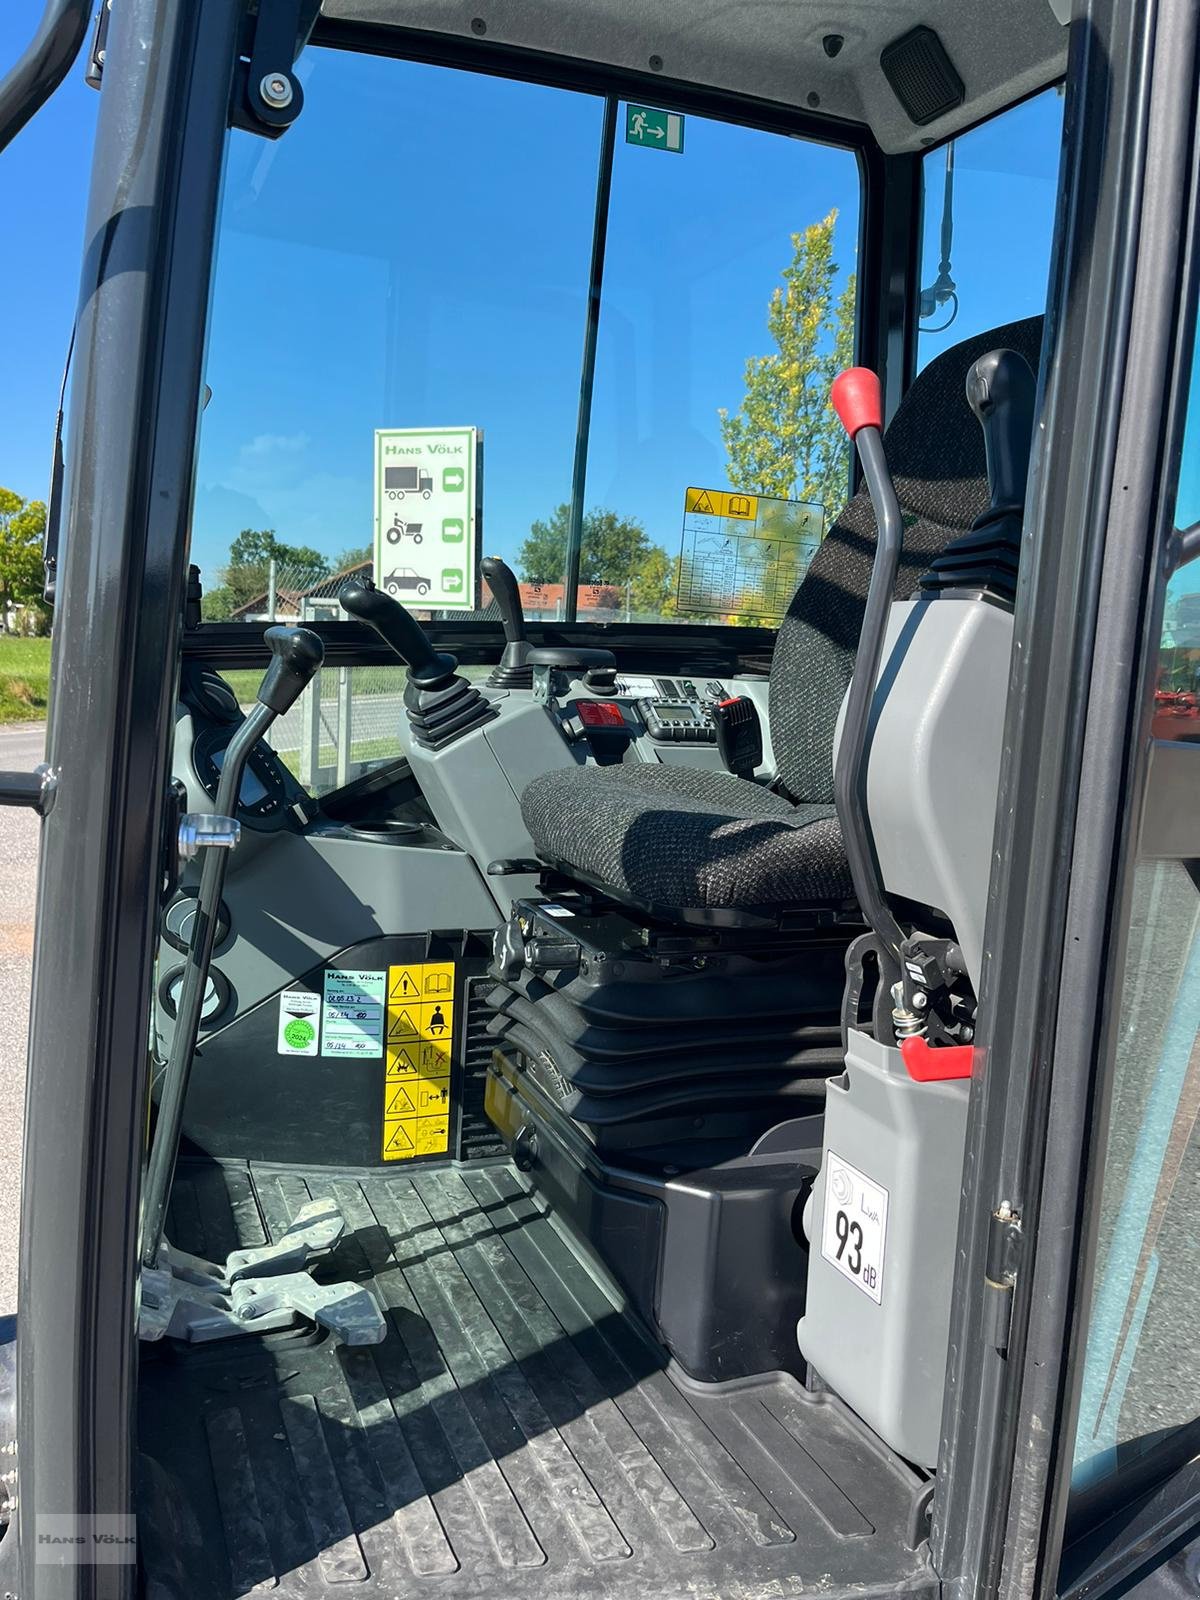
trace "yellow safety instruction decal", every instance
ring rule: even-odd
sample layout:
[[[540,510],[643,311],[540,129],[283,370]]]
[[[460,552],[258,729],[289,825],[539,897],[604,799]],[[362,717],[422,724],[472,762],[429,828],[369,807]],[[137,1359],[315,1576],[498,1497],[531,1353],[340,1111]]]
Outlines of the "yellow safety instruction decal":
[[[388,969],[382,1155],[385,1161],[410,1159],[417,1156],[443,1154],[449,1149],[451,1060],[454,1037],[454,962],[426,962],[392,966]]]
[[[685,494],[685,515],[708,515],[750,521],[756,520],[758,513],[758,497],[748,494],[693,487],[688,487]]]

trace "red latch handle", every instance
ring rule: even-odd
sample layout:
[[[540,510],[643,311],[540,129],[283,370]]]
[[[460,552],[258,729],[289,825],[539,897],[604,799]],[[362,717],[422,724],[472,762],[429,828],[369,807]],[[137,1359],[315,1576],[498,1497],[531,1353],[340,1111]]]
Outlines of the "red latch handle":
[[[932,1047],[924,1037],[916,1036],[902,1039],[899,1046],[902,1058],[910,1077],[917,1082],[936,1082],[969,1078],[972,1073],[974,1047],[970,1045]]]
[[[841,372],[833,382],[831,392],[832,405],[852,441],[863,427],[882,429],[882,402],[880,382],[876,373],[864,367],[851,367]]]

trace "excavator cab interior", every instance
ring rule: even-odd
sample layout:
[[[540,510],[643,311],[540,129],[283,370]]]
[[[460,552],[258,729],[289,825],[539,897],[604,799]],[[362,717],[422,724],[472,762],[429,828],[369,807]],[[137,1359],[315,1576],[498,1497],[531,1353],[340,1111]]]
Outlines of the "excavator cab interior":
[[[155,523],[125,575],[146,614],[130,659],[178,659],[178,675],[105,724],[149,743],[119,780],[155,793],[141,858],[154,929],[142,955],[151,1047],[127,1081],[133,1163],[120,1259],[131,1313],[103,1350],[133,1433],[108,1509],[136,1515],[137,1560],[111,1581],[155,1599],[264,1593],[599,1600],[1108,1593],[1188,1525],[1160,1515],[1158,1545],[1113,1530],[1196,1454],[1192,1409],[1139,1429],[1120,1420],[1153,1280],[1140,1268],[1102,1401],[1088,1291],[1114,1296],[1120,1244],[1080,1221],[1088,1160],[1105,1141],[1100,1000],[1122,989],[1113,945],[1097,945],[1087,982],[1064,976],[1091,938],[1125,938],[1135,858],[1191,871],[1195,812],[1188,731],[1121,736],[1150,705],[1166,581],[1195,551],[1175,516],[1194,315],[1196,21],[1187,5],[1015,0],[993,5],[677,8],[339,0],[182,5],[112,0],[85,50],[102,97],[92,223],[148,206],[146,318],[174,399],[135,502]],[[98,504],[131,531],[96,488],[122,440],[88,425],[125,283],[92,252],[86,270],[52,581],[58,632],[83,626]],[[52,731],[43,892],[56,880],[83,677],[62,668]],[[49,1344],[18,1331],[21,1418],[50,1405]],[[51,1061],[50,957],[39,967],[32,1060]],[[1032,1373],[1053,1390],[1054,1449],[1039,1447]],[[30,1222],[25,1269],[38,1329],[62,1324],[43,1310]],[[1169,801],[1136,803],[1152,756]],[[1107,817],[1111,873],[1083,852]],[[1075,1004],[1078,1066],[1054,1029]],[[1088,917],[1072,897],[1110,885]]]

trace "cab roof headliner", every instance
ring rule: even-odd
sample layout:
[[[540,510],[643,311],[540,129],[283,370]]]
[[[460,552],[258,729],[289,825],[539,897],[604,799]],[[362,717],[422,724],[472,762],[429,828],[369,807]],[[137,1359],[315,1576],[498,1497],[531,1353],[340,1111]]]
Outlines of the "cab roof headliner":
[[[322,14],[331,19],[368,22],[462,39],[465,60],[470,46],[508,46],[639,73],[657,70],[665,78],[867,124],[885,152],[918,151],[1051,82],[1065,70],[1069,0],[323,0]],[[963,104],[924,127],[912,123],[882,72],[879,61],[882,48],[920,24],[935,29],[966,88]],[[831,60],[822,41],[833,34],[845,42]]]

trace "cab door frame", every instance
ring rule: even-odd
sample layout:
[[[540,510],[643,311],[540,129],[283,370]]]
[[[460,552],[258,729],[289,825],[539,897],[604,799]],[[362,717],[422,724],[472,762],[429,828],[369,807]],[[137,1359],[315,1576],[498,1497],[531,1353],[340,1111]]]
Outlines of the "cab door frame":
[[[1098,1210],[1104,1099],[1112,1076],[1116,1004],[1109,980],[1123,947],[1149,751],[1152,668],[1168,563],[1195,323],[1197,154],[1196,115],[1198,15],[1190,0],[1095,0],[1073,24],[1062,181],[1046,339],[1041,433],[1026,524],[997,835],[978,1040],[981,1078],[972,1104],[940,1483],[934,1514],[933,1554],[951,1596],[1028,1600],[1058,1591]],[[1132,1521],[1086,1580],[1088,1594],[1112,1589],[1200,1520],[1200,1504],[1182,1484],[1179,1504],[1149,1532]]]

